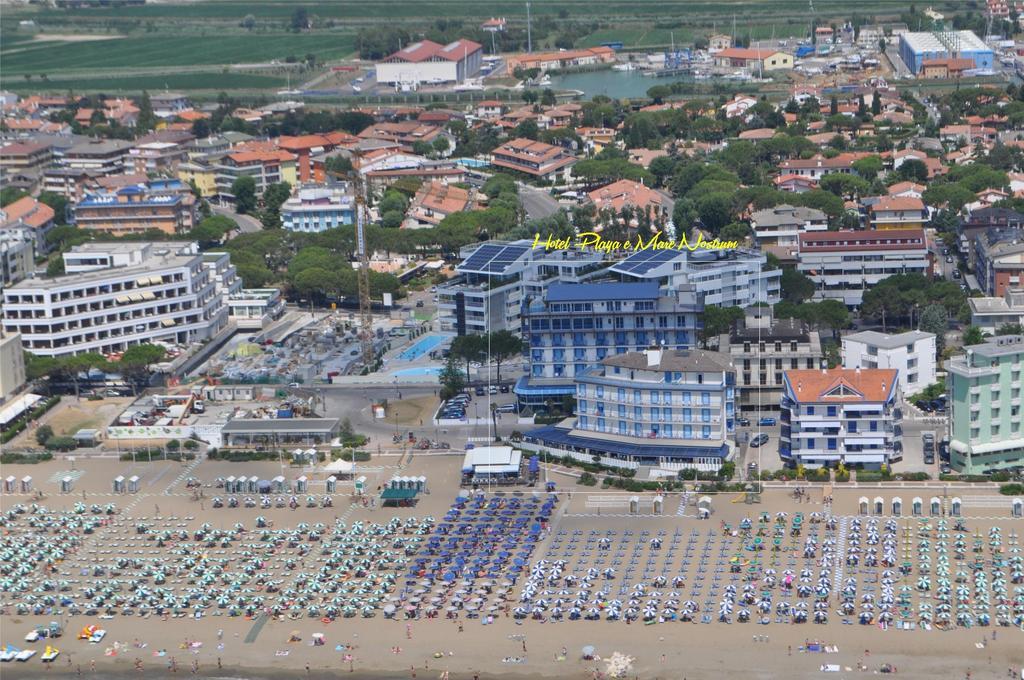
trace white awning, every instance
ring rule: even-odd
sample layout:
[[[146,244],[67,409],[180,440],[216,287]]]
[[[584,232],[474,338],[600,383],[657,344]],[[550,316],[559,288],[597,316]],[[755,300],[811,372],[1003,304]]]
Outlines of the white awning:
[[[351,473],[354,467],[354,463],[349,461],[338,459],[327,464],[323,469],[325,473]]]
[[[39,395],[28,393],[21,396],[7,404],[0,410],[0,425],[5,425],[13,420],[32,407],[43,398]]]
[[[846,454],[844,457],[844,461],[848,463],[873,463],[877,462],[880,463],[885,462],[886,458],[885,454]]]

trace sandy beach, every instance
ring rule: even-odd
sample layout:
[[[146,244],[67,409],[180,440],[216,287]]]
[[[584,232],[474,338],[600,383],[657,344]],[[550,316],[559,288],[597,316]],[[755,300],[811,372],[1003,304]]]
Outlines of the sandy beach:
[[[604,568],[621,552],[622,570],[605,588],[628,590],[651,574],[685,573],[680,598],[698,592],[707,623],[699,615],[691,621],[555,620],[549,615],[519,620],[498,605],[491,623],[461,607],[448,619],[442,606],[438,618],[390,619],[382,614],[311,618],[305,611],[268,618],[257,610],[231,617],[212,603],[199,619],[187,607],[180,616],[70,615],[67,606],[52,614],[18,613],[13,605],[23,594],[5,591],[0,644],[45,649],[45,640],[32,646],[22,640],[33,627],[58,620],[65,635],[52,642],[62,653],[50,666],[34,659],[0,665],[4,678],[43,674],[94,677],[189,675],[211,678],[359,677],[539,678],[556,677],[589,678],[606,671],[606,659],[617,652],[634,658],[628,678],[846,678],[878,673],[883,667],[909,678],[1004,678],[1024,667],[1024,632],[1014,626],[981,626],[903,630],[843,622],[833,613],[826,624],[780,622],[773,613],[768,625],[716,617],[721,584],[730,583],[730,558],[750,546],[737,529],[747,519],[787,512],[780,544],[750,559],[762,570],[805,565],[800,549],[809,534],[828,536],[823,521],[790,531],[795,515],[826,514],[820,492],[810,491],[800,503],[784,490],[766,491],[759,504],[747,505],[734,495],[714,497],[712,520],[702,521],[678,493],[666,496],[662,516],[628,514],[605,497],[587,495],[564,479],[551,478],[565,486],[523,572],[501,601],[492,591],[481,599],[517,606],[530,569],[570,553],[565,572],[579,571],[599,558],[599,550],[586,551],[587,542],[614,537]],[[200,572],[168,570],[166,588],[222,590],[245,561],[234,553],[258,535],[256,516],[266,519],[271,544],[251,580],[253,590],[271,600],[260,577],[280,580],[284,589],[324,565],[333,570],[323,582],[358,582],[354,574],[297,540],[294,547],[278,538],[301,525],[325,524],[324,541],[348,541],[354,527],[380,527],[379,549],[396,563],[375,566],[384,574],[393,565],[397,585],[385,595],[409,598],[418,582],[405,580],[404,552],[386,553],[394,544],[420,556],[432,534],[402,534],[428,520],[440,527],[457,494],[458,457],[419,455],[402,468],[397,457],[379,457],[361,469],[371,491],[395,474],[428,476],[430,492],[413,508],[384,508],[352,501],[350,485],[334,495],[332,507],[307,507],[300,493],[298,507],[213,508],[217,478],[245,473],[269,479],[283,472],[277,463],[125,463],[108,459],[75,461],[75,489],[59,494],[59,478],[69,471],[66,460],[30,466],[4,466],[3,477],[31,475],[42,500],[18,492],[1,497],[8,550],[24,532],[29,510],[10,521],[12,508],[37,503],[55,516],[75,516],[75,504],[116,505],[116,512],[74,546],[49,575],[42,564],[24,577],[33,585],[52,577],[68,579],[68,593],[109,582],[124,583],[124,589],[153,588],[151,564],[221,560],[226,572],[205,586]],[[994,526],[1012,552],[1024,523],[1010,516],[1009,508],[982,507],[963,492],[965,536],[981,541],[965,560],[1002,555],[986,539]],[[918,554],[922,540],[944,546],[939,518],[892,517],[888,509],[876,524],[896,523],[904,556]],[[894,491],[836,489],[831,507],[838,531],[855,528],[860,496],[884,495],[888,507]],[[245,526],[244,537],[206,548],[193,537],[205,522],[214,536],[226,536],[237,523]],[[116,474],[141,476],[139,493],[111,494],[110,481]],[[873,569],[847,566],[843,581],[856,573],[862,590],[872,591]],[[290,481],[305,473],[314,480],[309,493],[322,498],[321,476],[296,468],[283,470]],[[89,624],[104,628],[106,635],[98,644],[75,638]],[[185,533],[161,546],[146,537],[161,530]],[[898,489],[908,507],[912,497],[931,498],[933,490]],[[528,489],[499,502],[503,512],[513,497],[526,508],[532,496]],[[912,586],[919,578],[917,565],[897,583]],[[933,594],[914,591],[911,610]],[[653,549],[648,538],[662,535],[666,546]],[[954,539],[954,518],[946,517],[950,544]],[[437,595],[449,605],[453,586]],[[593,659],[581,658],[585,646],[594,646]],[[839,596],[829,595],[829,611],[837,609]],[[210,486],[186,488],[190,477]],[[118,557],[140,559],[117,568]],[[99,577],[91,571],[97,564],[107,566]],[[835,652],[805,651],[809,644]],[[57,534],[35,527],[38,536]],[[630,559],[637,571],[626,576]]]

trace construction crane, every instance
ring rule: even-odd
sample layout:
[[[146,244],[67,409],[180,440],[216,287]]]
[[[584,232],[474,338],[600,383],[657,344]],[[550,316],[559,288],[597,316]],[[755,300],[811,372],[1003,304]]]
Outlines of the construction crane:
[[[357,170],[353,175],[353,182],[355,197],[355,213],[354,218],[356,233],[357,254],[359,261],[359,268],[357,274],[360,320],[360,326],[359,337],[361,345],[363,363],[369,372],[374,357],[373,334],[373,322],[370,299],[369,263],[370,257],[365,232],[365,198],[360,175]]]

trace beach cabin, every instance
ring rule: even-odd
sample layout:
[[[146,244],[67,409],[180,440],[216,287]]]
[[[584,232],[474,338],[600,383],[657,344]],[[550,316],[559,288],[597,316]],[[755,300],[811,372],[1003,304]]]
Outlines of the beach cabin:
[[[127,485],[127,489],[128,493],[134,494],[139,492],[140,488],[140,476],[134,475],[128,479]]]
[[[224,491],[229,494],[237,492],[236,482],[236,478],[233,476],[229,476],[224,479]]]
[[[366,476],[360,476],[354,480],[354,486],[356,494],[362,494],[365,492],[366,484],[367,479]]]
[[[962,500],[958,497],[952,497],[950,505],[951,507],[950,514],[955,517],[960,517],[962,513]]]
[[[256,476],[252,476],[245,479],[245,491],[248,493],[257,493],[259,490],[259,478]]]
[[[7,477],[6,477],[3,483],[3,492],[6,494],[10,494],[14,493],[17,487],[17,479],[12,475]]]
[[[859,510],[859,514],[864,515],[869,515],[869,499],[866,497],[860,497],[858,502]]]
[[[283,493],[286,489],[286,479],[282,476],[278,475],[273,478],[272,483],[272,490],[276,493]]]
[[[113,493],[117,494],[121,494],[125,493],[126,485],[126,481],[124,476],[119,475],[113,479],[112,487]]]
[[[661,515],[663,512],[663,506],[664,500],[662,496],[659,495],[654,498],[653,503],[653,513],[656,515]]]
[[[898,517],[902,515],[902,499],[899,497],[894,497],[892,501],[892,515]]]
[[[462,485],[505,485],[516,484],[521,481],[522,453],[509,446],[485,446],[471,449],[466,452],[462,467]]]
[[[940,499],[936,497],[932,497],[930,500],[930,516],[936,517],[941,516],[942,512],[942,504]]]
[[[912,512],[913,516],[921,516],[923,513],[923,500],[919,497],[915,497],[912,501]]]
[[[1021,518],[1024,514],[1024,500],[1020,499],[1014,499],[1012,502],[1012,516],[1016,518]]]
[[[698,502],[698,515],[699,519],[708,519],[713,512],[712,501],[711,497],[707,496],[702,496]]]
[[[639,505],[640,501],[639,496],[631,496],[629,499],[629,510],[630,514],[639,514]]]
[[[873,514],[881,516],[884,512],[884,499],[881,497],[875,497],[873,504]]]
[[[305,476],[301,476],[296,479],[295,486],[295,493],[306,493],[308,489],[308,478]]]
[[[72,492],[73,488],[73,478],[70,476],[66,476],[61,479],[60,484],[60,492],[63,494],[68,494]]]
[[[31,476],[27,475],[21,479],[20,488],[21,493],[31,493],[32,491],[33,481]]]
[[[332,475],[326,479],[326,494],[332,494],[336,493],[337,482],[337,478]]]

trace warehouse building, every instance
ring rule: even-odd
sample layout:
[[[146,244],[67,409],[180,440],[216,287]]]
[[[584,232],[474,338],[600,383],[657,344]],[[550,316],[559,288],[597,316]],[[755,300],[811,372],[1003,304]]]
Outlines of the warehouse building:
[[[994,51],[972,32],[963,30],[940,32],[910,32],[900,35],[899,50],[900,56],[909,70],[920,75],[926,66],[925,62],[940,59],[968,59],[972,61],[974,70],[992,70],[994,61]]]
[[[478,43],[463,38],[444,46],[429,40],[420,41],[407,46],[376,64],[376,79],[379,83],[399,85],[406,84],[415,87],[422,83],[433,84],[460,82],[478,75],[482,67],[483,47]]]

